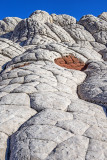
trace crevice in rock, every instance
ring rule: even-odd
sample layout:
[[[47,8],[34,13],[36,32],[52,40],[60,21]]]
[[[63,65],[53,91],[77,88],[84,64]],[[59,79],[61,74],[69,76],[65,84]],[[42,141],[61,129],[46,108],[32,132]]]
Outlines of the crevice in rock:
[[[5,160],[9,160],[10,154],[10,135],[7,140],[7,145],[5,157]]]

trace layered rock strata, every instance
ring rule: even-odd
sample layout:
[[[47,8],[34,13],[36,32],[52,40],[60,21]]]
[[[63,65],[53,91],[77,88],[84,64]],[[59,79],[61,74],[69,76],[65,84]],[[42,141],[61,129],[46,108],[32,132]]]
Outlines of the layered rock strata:
[[[8,61],[9,61],[13,58],[21,54],[25,51],[25,49],[19,45],[5,38],[0,38],[0,71],[2,71],[5,67]]]
[[[0,115],[1,119],[0,124],[0,159],[19,160],[107,160],[107,119],[106,115],[107,101],[107,59],[106,36],[107,35],[106,22],[107,13],[102,13],[98,18],[91,15],[83,16],[78,23],[74,17],[66,15],[58,15],[54,14],[50,15],[46,12],[42,11],[37,11],[32,13],[29,18],[23,20],[19,20],[17,24],[14,24],[15,28],[12,29],[10,35],[10,29],[5,31],[8,36],[4,38],[2,31],[1,33],[0,46],[1,50],[0,55],[7,58],[1,65],[1,69],[5,63],[7,63],[0,75]],[[70,67],[72,59],[74,60],[74,68]]]

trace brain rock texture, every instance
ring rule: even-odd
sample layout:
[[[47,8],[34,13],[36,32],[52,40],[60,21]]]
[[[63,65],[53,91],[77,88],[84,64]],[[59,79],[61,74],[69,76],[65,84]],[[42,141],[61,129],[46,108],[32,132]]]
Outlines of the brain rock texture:
[[[78,22],[74,17],[64,14],[60,15],[52,14],[50,15],[44,11],[37,10],[28,17],[30,18],[23,19],[12,17],[5,18],[0,21],[0,160],[107,160],[107,12],[104,12],[97,17],[90,15],[83,16]]]

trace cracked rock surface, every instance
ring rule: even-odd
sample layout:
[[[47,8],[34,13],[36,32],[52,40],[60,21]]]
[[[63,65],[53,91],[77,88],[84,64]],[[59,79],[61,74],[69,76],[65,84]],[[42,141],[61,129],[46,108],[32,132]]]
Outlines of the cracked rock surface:
[[[74,17],[63,14],[59,15],[54,14],[50,15],[47,12],[38,10],[33,13],[26,19],[22,20],[18,18],[6,18],[0,21],[0,72],[0,136],[0,160],[107,160],[107,118],[106,114],[107,104],[107,33],[107,13],[105,12],[98,16],[88,15],[82,17],[78,23]],[[73,68],[68,66],[74,66]],[[5,27],[2,28],[3,24]],[[83,66],[85,66],[83,71]]]
[[[0,38],[0,71],[3,70],[6,65],[8,61],[11,61],[11,59],[19,55],[25,51],[25,49],[19,45],[13,42],[12,41],[5,38]]]

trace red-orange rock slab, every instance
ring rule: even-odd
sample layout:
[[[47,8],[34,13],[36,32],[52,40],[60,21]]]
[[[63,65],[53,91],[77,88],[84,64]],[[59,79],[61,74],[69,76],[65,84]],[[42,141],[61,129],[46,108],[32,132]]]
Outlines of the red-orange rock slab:
[[[62,67],[68,68],[69,69],[73,69],[82,71],[87,68],[86,67],[85,63],[80,60],[72,55],[68,55],[70,56],[66,56],[59,58],[58,58],[54,60],[56,64]]]

